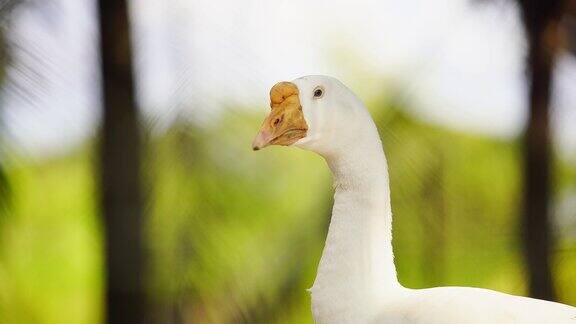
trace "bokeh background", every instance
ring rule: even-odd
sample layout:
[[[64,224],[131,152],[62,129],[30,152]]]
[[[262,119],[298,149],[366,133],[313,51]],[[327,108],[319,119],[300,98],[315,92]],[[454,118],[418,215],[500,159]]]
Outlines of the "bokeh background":
[[[451,285],[477,286],[576,304],[576,62],[574,54],[575,1],[424,0],[296,1],[129,0],[129,19],[123,22],[121,6],[106,0],[1,0],[0,69],[0,323],[100,323],[115,318],[116,303],[133,319],[143,313],[148,323],[312,323],[307,288],[312,285],[329,221],[332,193],[330,174],[321,157],[293,148],[271,148],[255,153],[249,145],[268,109],[268,91],[275,82],[312,74],[327,74],[339,78],[361,97],[371,111],[381,133],[389,162],[394,220],[394,247],[400,282],[411,288]],[[110,294],[125,289],[134,292],[135,308]]]

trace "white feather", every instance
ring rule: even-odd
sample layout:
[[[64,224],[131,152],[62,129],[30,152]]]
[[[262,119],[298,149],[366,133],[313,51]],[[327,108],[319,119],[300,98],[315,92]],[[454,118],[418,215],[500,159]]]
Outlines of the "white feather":
[[[477,323],[576,323],[576,308],[567,305],[523,297],[509,295],[485,289],[458,287],[446,287],[416,290],[404,288],[397,280],[392,247],[392,221],[387,164],[376,127],[369,113],[360,100],[345,86],[334,78],[323,76],[307,76],[293,81],[298,87],[305,118],[309,128],[307,136],[293,145],[318,153],[324,157],[333,174],[335,192],[331,223],[315,281],[311,289],[312,309],[315,322],[320,324],[355,323],[441,324],[450,323],[466,324]],[[312,91],[319,86],[325,89],[323,98],[314,98]]]

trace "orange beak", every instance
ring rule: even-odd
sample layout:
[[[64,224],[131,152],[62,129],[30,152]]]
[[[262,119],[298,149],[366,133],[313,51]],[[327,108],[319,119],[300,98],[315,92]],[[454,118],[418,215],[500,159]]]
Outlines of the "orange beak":
[[[265,119],[259,131],[252,144],[253,150],[258,150],[270,145],[280,145],[287,146],[292,144],[306,136],[308,128],[302,110],[299,97],[298,89],[295,84],[288,82],[279,82],[270,90],[271,112]]]

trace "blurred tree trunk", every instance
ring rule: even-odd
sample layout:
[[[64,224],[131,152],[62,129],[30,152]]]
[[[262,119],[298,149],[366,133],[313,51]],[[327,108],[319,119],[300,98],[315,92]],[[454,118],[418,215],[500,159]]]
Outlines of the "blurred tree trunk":
[[[6,83],[6,75],[7,69],[10,63],[9,47],[6,35],[9,28],[9,21],[12,16],[12,12],[17,6],[21,4],[22,0],[0,0],[0,88]],[[7,214],[6,211],[8,208],[8,203],[10,191],[8,176],[5,171],[3,163],[6,159],[4,147],[0,147],[0,214]],[[0,128],[4,126],[4,120],[0,120]],[[0,145],[4,145],[3,138],[0,138]],[[3,106],[0,106],[0,117],[2,114]]]
[[[8,178],[5,172],[3,164],[5,158],[4,154],[6,153],[4,147],[0,147],[0,217],[4,216],[7,208],[8,203],[7,203],[9,191]],[[4,36],[4,31],[0,25],[0,88],[4,85],[6,69],[7,65],[7,53],[5,41]],[[4,107],[0,104],[0,116],[2,115]],[[4,120],[0,120],[0,127],[4,127]],[[3,145],[3,138],[0,138],[0,145]],[[4,16],[0,16],[0,21],[4,20]]]
[[[101,66],[103,98],[103,123],[101,149],[101,198],[105,235],[106,284],[107,322],[127,324],[144,322],[145,314],[145,291],[143,279],[144,268],[142,202],[140,188],[140,135],[134,89],[129,16],[126,0],[98,0],[99,17]]]
[[[518,0],[520,6],[527,39],[528,53],[526,61],[529,81],[529,103],[528,122],[523,141],[524,179],[524,187],[522,209],[522,218],[524,249],[528,272],[530,294],[535,297],[551,300],[555,298],[551,272],[550,252],[553,245],[551,230],[550,207],[551,147],[550,142],[550,102],[554,61],[560,45],[559,38],[559,28],[563,7],[563,0]]]
[[[576,0],[567,0],[566,8],[566,12],[565,16],[563,20],[563,27],[565,28],[566,36],[567,48],[570,53],[576,56]]]
[[[4,170],[3,165],[4,158],[3,154],[5,154],[4,148],[0,146],[0,216],[2,216],[7,204],[6,202],[8,194],[8,184],[7,177]],[[4,30],[0,24],[0,88],[4,85],[6,69],[7,65],[7,53],[5,40],[4,35]],[[4,22],[5,16],[3,11],[0,15],[0,23]],[[0,116],[2,115],[4,107],[0,104]],[[3,127],[3,120],[0,120],[0,127]],[[0,145],[3,145],[3,140],[4,139],[0,138]]]

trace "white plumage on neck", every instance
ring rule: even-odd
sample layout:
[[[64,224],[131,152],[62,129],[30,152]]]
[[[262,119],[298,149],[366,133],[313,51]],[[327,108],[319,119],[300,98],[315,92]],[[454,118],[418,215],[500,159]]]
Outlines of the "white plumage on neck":
[[[316,323],[339,323],[364,324],[371,323],[420,324],[523,323],[555,323],[576,324],[576,308],[567,305],[523,297],[509,295],[485,289],[462,287],[445,287],[413,290],[402,287],[397,280],[392,247],[392,220],[387,164],[378,133],[370,114],[352,92],[336,79],[324,76],[310,76],[294,80],[307,128],[306,135],[292,145],[318,153],[324,157],[333,173],[335,190],[333,211],[327,238],[315,281],[311,290],[313,315]]]
[[[350,323],[358,320],[363,316],[372,313],[371,307],[375,312],[378,306],[373,303],[386,298],[386,294],[395,294],[399,286],[393,261],[391,222],[391,211],[388,178],[387,164],[376,128],[370,118],[351,143],[342,143],[341,148],[324,156],[334,176],[334,204],[327,238],[315,282],[311,289],[313,314],[318,323]]]

